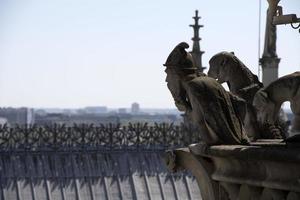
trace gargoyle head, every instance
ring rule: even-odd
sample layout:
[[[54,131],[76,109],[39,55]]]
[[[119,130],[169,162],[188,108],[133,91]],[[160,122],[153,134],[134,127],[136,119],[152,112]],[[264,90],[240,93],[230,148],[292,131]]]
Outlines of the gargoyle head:
[[[189,48],[189,45],[187,43],[183,42],[181,42],[175,47],[169,55],[164,66],[166,66],[168,68],[176,68],[180,69],[189,68],[193,68],[193,61],[190,56],[190,55],[185,49]]]
[[[208,76],[217,79],[220,84],[224,83],[224,82],[228,81],[228,71],[226,71],[231,69],[227,68],[228,65],[232,65],[235,61],[236,63],[234,52],[229,52],[223,51],[213,56],[209,61],[209,65],[210,65],[208,73]]]
[[[190,75],[196,74],[197,68],[194,67],[194,63],[192,57],[190,53],[186,52],[186,50],[189,46],[186,42],[182,42],[175,47],[169,55],[165,64],[163,65],[167,67],[166,68],[165,71],[167,75],[166,78],[167,85],[174,99],[178,109],[182,111],[186,110],[185,109],[181,107],[181,103],[186,101],[185,90],[184,90],[182,85],[182,81],[186,80],[186,77]]]
[[[181,42],[175,47],[169,55],[165,64],[166,68],[165,72],[167,73],[166,82],[168,82],[168,84],[173,81],[178,79],[184,79],[185,76],[191,74],[196,74],[197,70],[197,68],[195,67],[193,59],[191,54],[186,51],[186,50],[189,46],[186,42]]]

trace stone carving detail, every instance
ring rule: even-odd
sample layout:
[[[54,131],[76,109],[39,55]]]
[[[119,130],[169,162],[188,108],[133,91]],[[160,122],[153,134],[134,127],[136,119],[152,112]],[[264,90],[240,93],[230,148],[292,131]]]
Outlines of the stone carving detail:
[[[229,88],[232,93],[240,97],[246,101],[247,105],[246,114],[244,119],[243,117],[245,131],[250,138],[254,140],[262,138],[267,139],[279,139],[284,138],[287,133],[285,121],[281,117],[272,124],[264,123],[259,123],[257,120],[256,113],[255,109],[252,104],[254,96],[259,89],[263,88],[263,84],[259,81],[257,76],[252,73],[243,63],[240,59],[239,59],[231,52],[220,52],[212,57],[209,62],[210,63],[210,67],[208,72],[208,76],[217,79],[220,84],[227,82]]]
[[[266,122],[270,124],[274,124],[277,119],[279,114],[280,108],[283,102],[289,101],[291,105],[291,109],[294,114],[294,119],[292,123],[292,132],[300,132],[300,72],[296,72],[291,74],[284,76],[271,83],[270,85],[263,89],[259,90],[256,94],[254,98],[253,104],[257,111],[257,116],[258,120],[262,123]]]
[[[187,43],[179,43],[170,54],[165,64],[167,76],[166,79],[167,85],[174,99],[176,105],[179,110],[184,112],[199,129],[202,140],[208,144],[235,144],[248,143],[248,139],[244,131],[241,119],[242,112],[237,105],[242,103],[240,102],[238,97],[234,97],[231,93],[226,92],[224,88],[214,79],[197,73],[197,68],[194,67],[192,57],[192,56],[184,50],[189,47]]]
[[[231,196],[229,198],[224,195],[220,195],[222,200],[224,199],[228,199],[235,200],[233,199],[248,200],[270,200],[274,199],[283,200],[297,200],[300,198],[300,194],[295,192],[288,192],[283,190],[279,190],[266,188],[252,186],[244,184],[239,185],[239,184],[226,183],[222,182],[220,183],[221,187],[226,189],[224,190],[228,192],[227,194],[229,195],[229,192]]]
[[[268,7],[266,19],[266,23],[265,40],[265,44],[264,48],[263,57],[277,57],[276,50],[276,41],[277,37],[276,32],[276,25],[273,24],[273,18],[280,9],[280,5],[279,7],[278,4],[280,0],[268,0],[269,7]]]
[[[246,100],[247,102],[251,103],[255,94],[259,89],[263,87],[263,84],[259,81],[257,76],[252,73],[244,64],[241,60],[236,57],[233,52],[225,52],[225,51],[217,54],[212,57],[209,62],[210,68],[209,66],[208,76],[217,79],[220,84],[226,82],[231,92]]]
[[[165,162],[166,165],[168,170],[172,172],[176,172],[177,171],[177,167],[179,167],[178,163],[177,165],[176,162],[176,154],[172,151],[166,151],[163,158],[164,158]]]
[[[236,144],[248,141],[246,135],[252,140],[263,138],[266,139],[281,139],[286,137],[288,126],[280,113],[281,104],[285,101],[290,101],[292,111],[295,115],[291,131],[295,133],[300,132],[300,92],[299,88],[300,82],[300,72],[296,72],[278,79],[265,88],[255,75],[231,52],[221,52],[213,56],[209,61],[210,67],[208,73],[208,78],[204,73],[198,74],[191,54],[185,51],[188,47],[187,43],[183,42],[176,46],[169,56],[165,64],[167,76],[166,81],[169,89],[173,97],[178,110],[185,112],[185,115],[199,128],[202,139],[208,144]],[[230,92],[226,92],[220,84],[227,82]]]
[[[224,52],[226,51],[215,54],[209,61],[210,68],[209,66],[208,76],[217,79],[220,84],[224,83],[226,82],[231,92],[245,100],[247,104],[247,107],[245,117],[243,118],[245,131],[250,138],[254,140],[262,137],[261,136],[259,126],[256,119],[255,111],[252,105],[252,101],[255,94],[259,89],[263,87],[263,84],[259,81],[257,76],[252,73],[243,63],[242,61],[235,56],[233,52]]]
[[[296,72],[280,78],[264,88],[255,75],[232,53],[222,52],[212,57],[208,74],[197,74],[191,55],[184,50],[189,46],[185,43],[180,43],[170,54],[165,65],[167,75],[166,82],[178,109],[185,112],[185,114],[194,124],[198,126],[201,139],[198,143],[190,145],[186,148],[182,148],[167,152],[165,158],[170,170],[176,171],[182,169],[188,170],[196,177],[203,199],[233,199],[279,199],[288,200],[300,198],[299,148],[300,134],[283,140],[274,139],[278,133],[278,121],[280,109],[283,102],[287,101],[291,102],[291,109],[295,116],[292,125],[292,131],[300,133],[300,72]],[[273,140],[258,140],[249,142],[246,133],[249,134],[247,123],[256,128],[251,131],[265,132],[264,125],[273,135]],[[221,84],[225,82],[229,85],[230,92],[225,91]],[[246,120],[249,115],[251,120]]]
[[[281,143],[266,144],[265,148],[257,146],[223,145],[208,146],[200,143],[191,145],[187,148],[182,148],[166,152],[165,161],[168,162],[170,168],[173,172],[182,169],[190,171],[197,179],[203,200],[215,200],[219,199],[226,200],[234,200],[238,199],[245,200],[257,199],[260,200],[271,199],[294,200],[299,199],[300,195],[299,180],[299,158],[297,152],[300,149],[288,149]]]

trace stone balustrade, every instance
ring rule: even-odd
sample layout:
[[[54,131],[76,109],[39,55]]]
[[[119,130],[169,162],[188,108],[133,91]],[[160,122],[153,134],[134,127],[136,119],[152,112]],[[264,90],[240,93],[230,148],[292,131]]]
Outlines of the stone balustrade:
[[[267,199],[300,200],[300,146],[294,145],[289,145],[279,140],[263,140],[258,142],[253,143],[249,146],[235,145],[224,145],[208,146],[202,143],[190,145],[188,148],[183,148],[172,151],[167,151],[165,157],[165,161],[169,169],[173,171],[188,170],[196,177],[201,193],[203,199],[211,200],[218,199],[226,199],[235,200],[240,199],[245,200],[256,199],[269,200]]]
[[[8,125],[0,125],[0,152],[23,151],[43,151],[47,150],[62,151],[76,151],[80,149],[85,150],[133,150],[140,149],[149,150],[158,149],[162,150],[170,148],[177,148],[182,147],[200,140],[200,136],[194,130],[192,126],[187,126],[183,124],[178,125],[162,123],[156,123],[151,126],[146,123],[130,123],[126,126],[122,126],[119,124],[75,124],[72,126],[67,126],[63,124],[54,124],[45,126],[31,125],[17,125],[13,127],[9,127]]]

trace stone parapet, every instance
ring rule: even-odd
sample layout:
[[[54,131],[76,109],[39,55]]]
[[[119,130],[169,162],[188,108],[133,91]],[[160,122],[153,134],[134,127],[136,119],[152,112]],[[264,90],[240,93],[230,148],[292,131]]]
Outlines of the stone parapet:
[[[202,143],[190,145],[188,148],[178,149],[166,152],[166,162],[169,169],[175,171],[186,169],[192,173],[196,178],[201,192],[202,198],[211,200],[218,199],[285,199],[291,200],[294,199],[300,199],[300,147],[287,145],[283,142],[278,140],[265,140],[256,143],[252,143],[250,146],[234,145],[224,145],[208,146]]]

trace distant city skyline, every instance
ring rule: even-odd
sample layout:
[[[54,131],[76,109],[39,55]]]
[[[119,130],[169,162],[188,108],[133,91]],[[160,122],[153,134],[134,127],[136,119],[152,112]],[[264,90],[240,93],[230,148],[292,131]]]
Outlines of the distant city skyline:
[[[63,0],[41,1],[36,0],[20,1],[16,0],[10,1],[0,1],[0,28],[0,107],[32,107],[79,108],[89,106],[99,106],[103,105],[114,108],[130,107],[133,102],[138,102],[142,108],[175,108],[173,100],[166,86],[164,69],[163,64],[171,50],[181,41],[186,41],[192,46],[193,29],[188,26],[194,22],[193,18],[195,10],[199,10],[200,22],[205,27],[200,30],[201,43],[201,50],[206,51],[203,55],[203,66],[208,67],[208,60],[215,54],[223,50],[232,51],[248,66],[253,73],[257,74],[258,60],[258,10],[259,0],[253,1],[241,1],[235,0],[219,1],[215,0],[207,1],[202,0],[178,1],[139,1],[135,0],[125,1],[116,0],[108,1],[97,1]],[[277,26],[277,52],[281,61],[279,65],[279,77],[300,70],[300,33],[289,26]],[[283,8],[284,15],[294,13],[300,18],[300,0],[281,0],[280,4]],[[263,46],[267,0],[262,0],[261,51]]]
[[[175,109],[141,109],[138,103],[133,103],[130,108],[124,108],[124,107],[115,109],[109,108],[105,106],[98,106],[88,107],[73,109],[64,108],[60,109],[56,108],[28,108],[24,107],[20,108],[4,107],[0,107],[0,126],[4,125],[13,126],[18,125],[16,124],[29,126],[33,124],[40,125],[63,124],[68,126],[76,124],[100,124],[98,123],[107,124],[112,123],[125,125],[129,123],[145,123],[149,124],[162,123],[174,123],[178,124],[182,123],[182,113]]]

